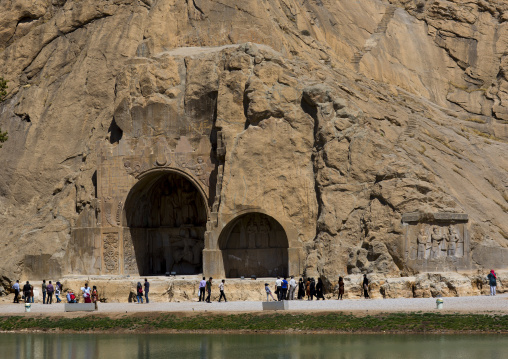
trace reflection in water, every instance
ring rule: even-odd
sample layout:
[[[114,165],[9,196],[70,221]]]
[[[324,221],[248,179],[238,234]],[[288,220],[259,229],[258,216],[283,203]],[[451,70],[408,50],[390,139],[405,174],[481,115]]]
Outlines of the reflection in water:
[[[381,358],[400,359],[477,359],[499,359],[507,357],[504,349],[508,347],[508,336],[504,335],[335,335],[331,334],[293,335],[250,335],[152,334],[4,334],[0,335],[0,348],[3,358],[30,359],[57,358],[80,359],[85,358],[102,359],[124,358],[128,359],[189,358],[228,358],[241,359],[256,358],[279,359],[333,358],[346,359],[377,359]]]

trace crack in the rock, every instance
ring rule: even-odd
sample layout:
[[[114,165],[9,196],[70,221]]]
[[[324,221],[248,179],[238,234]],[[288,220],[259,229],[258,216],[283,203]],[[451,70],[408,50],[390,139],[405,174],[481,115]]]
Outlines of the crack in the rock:
[[[56,35],[49,39],[44,43],[41,46],[28,65],[23,68],[22,72],[25,72],[33,63],[44,49],[54,41],[58,39],[58,38],[62,36],[66,37],[67,35],[71,34],[77,30],[82,28],[90,24],[91,23],[104,18],[112,16],[111,14],[106,14],[102,13],[98,16],[94,17],[84,22],[78,26],[71,29],[70,31],[66,32],[62,32],[58,31],[57,35]]]

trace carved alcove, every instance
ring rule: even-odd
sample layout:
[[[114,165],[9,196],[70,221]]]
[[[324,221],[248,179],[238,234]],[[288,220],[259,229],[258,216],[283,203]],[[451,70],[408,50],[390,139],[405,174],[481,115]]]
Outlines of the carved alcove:
[[[204,247],[204,234],[206,230],[207,215],[206,200],[192,182],[180,174],[170,171],[156,171],[138,182],[131,191],[125,205],[126,227],[124,231],[124,272],[139,271],[139,275],[158,275],[170,272],[175,272],[179,274],[193,274],[202,273],[202,251]]]
[[[469,269],[471,265],[470,246],[470,240],[467,228],[468,218],[468,214],[446,213],[434,213],[430,214],[414,213],[405,213],[402,218],[404,229],[404,256],[407,266],[418,271],[454,271],[464,269]]]
[[[247,277],[254,275],[258,277],[288,276],[288,238],[283,228],[276,220],[269,216],[261,213],[250,213],[242,215],[231,222],[225,227],[219,239],[219,245],[221,250],[224,263],[224,270],[226,277],[230,278]]]

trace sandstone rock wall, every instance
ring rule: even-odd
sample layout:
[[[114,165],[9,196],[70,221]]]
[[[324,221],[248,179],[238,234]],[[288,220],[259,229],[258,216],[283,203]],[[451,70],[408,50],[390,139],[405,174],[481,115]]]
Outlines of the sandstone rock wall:
[[[0,106],[0,128],[9,132],[9,139],[0,150],[0,221],[4,251],[0,274],[8,279],[70,274],[75,261],[89,262],[86,248],[74,248],[70,231],[96,214],[97,158],[101,144],[114,147],[116,142],[151,132],[159,123],[133,123],[132,109],[162,106],[175,116],[201,120],[212,116],[227,146],[218,216],[223,219],[242,208],[263,207],[273,214],[280,214],[295,230],[293,238],[303,248],[302,273],[323,277],[330,288],[340,274],[381,273],[394,277],[420,275],[405,260],[408,231],[402,221],[403,213],[467,213],[470,243],[469,270],[506,266],[508,230],[507,151],[507,5],[501,1],[370,1],[354,2],[279,0],[261,2],[255,1],[170,0],[48,1],[8,1],[0,3],[0,75],[9,80],[9,97]],[[424,219],[414,225],[421,227],[434,225]]]

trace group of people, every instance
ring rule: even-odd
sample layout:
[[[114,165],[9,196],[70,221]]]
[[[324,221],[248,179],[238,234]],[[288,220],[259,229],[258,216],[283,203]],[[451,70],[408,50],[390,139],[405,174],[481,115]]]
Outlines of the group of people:
[[[317,284],[314,278],[299,279],[298,284],[292,275],[288,283],[286,276],[282,278],[277,277],[275,284],[275,292],[277,299],[274,298],[269,283],[265,283],[265,290],[268,302],[271,296],[273,301],[294,300],[295,292],[297,295],[297,299],[302,301],[307,295],[307,300],[320,299],[324,299],[324,285],[322,279],[318,277]],[[61,302],[60,296],[63,291],[62,283],[58,281],[54,286],[50,280],[47,285],[44,279],[42,283],[43,304],[53,304],[53,294],[55,296],[57,303]],[[20,292],[25,303],[34,303],[34,288],[27,280],[22,289],[18,279],[12,287],[14,291],[14,303],[20,303]],[[211,277],[207,280],[203,277],[199,285],[199,302],[204,302],[211,303],[211,295],[213,278]],[[96,286],[90,288],[87,282],[81,289],[85,303],[95,303],[99,300],[98,293]],[[143,304],[143,294],[147,303],[149,303],[149,296],[150,284],[145,277],[144,286],[138,281],[136,290],[137,302]],[[490,287],[490,296],[496,296],[497,276],[494,270],[491,270],[487,277]],[[362,283],[363,297],[369,299],[369,281],[366,274],[364,274]],[[338,294],[338,300],[342,300],[344,293],[344,280],[340,276],[337,284]],[[218,302],[227,301],[225,293],[225,280],[223,279],[219,284],[219,288],[220,294]],[[68,303],[76,303],[78,299],[72,290],[68,290],[66,297]],[[205,292],[207,295],[205,299]]]
[[[43,300],[42,304],[53,304],[53,295],[58,303],[62,302],[60,296],[63,291],[63,287],[62,283],[58,281],[54,284],[50,280],[46,284],[46,280],[43,280],[41,285]],[[20,303],[20,293],[22,294],[21,298],[26,303],[34,303],[34,286],[27,281],[26,282],[21,289],[20,286],[19,279],[11,286],[14,290],[14,303]],[[90,288],[87,283],[81,289],[85,303],[89,303],[98,301],[98,294],[96,286]],[[76,303],[78,300],[72,290],[68,290],[66,297],[68,303]]]
[[[298,300],[303,300],[306,295],[308,300],[313,300],[315,296],[317,300],[321,299],[325,300],[324,295],[324,285],[322,279],[318,277],[317,284],[314,278],[308,278],[304,281],[301,277],[297,283],[293,275],[288,282],[287,277],[279,278],[278,276],[275,282],[275,292],[277,299],[274,298],[269,283],[265,283],[265,290],[267,297],[267,301],[269,301],[270,297],[275,301],[290,300],[295,300],[295,292]]]
[[[147,305],[149,302],[149,296],[148,298],[150,288],[150,284],[147,279],[146,277],[143,285],[139,281],[137,284],[136,291],[137,303],[139,304],[143,304],[143,294],[144,294],[146,301]],[[143,291],[143,287],[144,285],[144,293]]]
[[[206,281],[206,277],[203,277],[199,284],[199,302],[203,301],[207,303],[211,303],[211,295],[213,278],[211,277],[207,280]],[[225,294],[225,281],[223,278],[222,280],[219,284],[219,288],[220,294],[218,302],[222,302],[221,301],[223,298],[226,303],[227,301]],[[205,300],[205,291],[207,295]]]
[[[265,283],[265,290],[267,297],[267,301],[269,301],[270,297],[275,301],[290,300],[294,300],[294,295],[296,291],[298,287],[297,296],[297,300],[303,300],[307,295],[307,300],[313,300],[315,296],[317,300],[321,299],[325,300],[324,295],[324,285],[322,279],[318,277],[317,284],[314,278],[308,278],[305,280],[300,277],[298,284],[292,275],[289,282],[288,282],[286,277],[283,278],[277,277],[275,284],[275,294],[277,295],[277,299],[274,298],[269,283]],[[369,297],[369,282],[367,276],[364,274],[362,285],[363,295],[367,300]],[[338,290],[338,300],[343,300],[344,288],[345,287],[343,277],[339,277],[337,288]]]
[[[34,303],[34,286],[27,281],[26,282],[21,289],[19,281],[18,279],[15,284],[11,287],[14,289],[14,303],[20,303],[20,292],[21,294],[21,299],[26,303]],[[46,280],[43,280],[42,287],[43,300],[43,304],[53,304],[53,294],[55,296],[57,303],[61,303],[60,295],[62,291],[62,284],[58,281],[54,286],[50,280],[46,285]]]

